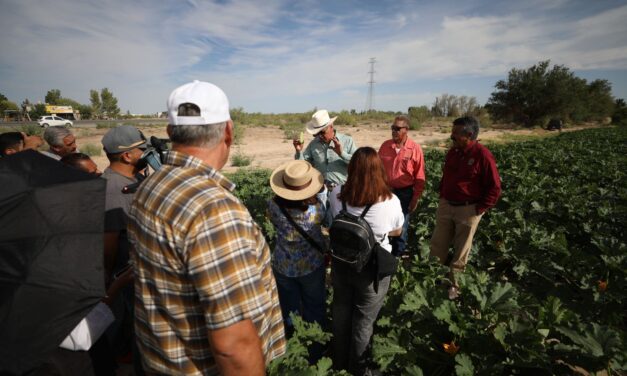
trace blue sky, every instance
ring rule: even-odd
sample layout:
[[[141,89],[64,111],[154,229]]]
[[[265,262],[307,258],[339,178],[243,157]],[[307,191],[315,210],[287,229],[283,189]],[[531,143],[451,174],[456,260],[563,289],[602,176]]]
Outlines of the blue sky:
[[[241,107],[250,112],[299,112],[317,108],[363,110],[366,104],[369,58],[376,57],[375,108],[382,110],[405,111],[411,105],[431,105],[435,97],[444,93],[475,96],[481,104],[486,102],[497,80],[504,79],[511,68],[525,68],[548,58],[555,64],[563,64],[585,79],[605,78],[611,81],[615,97],[627,98],[627,2],[595,0],[457,1],[360,1],[346,0],[324,1],[271,1],[237,0],[232,1],[64,0],[47,1],[0,0],[0,92],[19,104],[25,97],[33,102],[42,101],[48,89],[61,89],[62,95],[88,104],[89,90],[108,87],[118,99],[121,110],[136,113],[152,113],[164,110],[168,93],[179,85],[195,79],[213,82],[224,89],[233,107]]]

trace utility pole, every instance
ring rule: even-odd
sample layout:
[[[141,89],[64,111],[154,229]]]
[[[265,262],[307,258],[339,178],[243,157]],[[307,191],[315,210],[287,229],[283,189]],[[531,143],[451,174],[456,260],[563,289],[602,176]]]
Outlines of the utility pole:
[[[368,112],[374,110],[375,105],[374,98],[374,75],[375,71],[374,69],[374,65],[376,62],[376,58],[374,57],[369,59],[371,60],[369,62],[370,66],[369,77],[370,78],[368,82],[369,86],[368,87],[368,95],[366,103],[365,111]]]

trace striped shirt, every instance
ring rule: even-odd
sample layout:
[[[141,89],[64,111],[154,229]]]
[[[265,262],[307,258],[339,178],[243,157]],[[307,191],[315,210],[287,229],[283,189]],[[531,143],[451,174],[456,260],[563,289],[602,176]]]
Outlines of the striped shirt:
[[[236,186],[217,171],[192,156],[172,151],[168,155],[162,168],[144,181],[136,193],[129,214],[129,236],[134,247],[133,257],[136,267],[135,292],[135,330],[146,371],[163,374],[205,375],[218,372],[209,344],[208,331],[224,328],[249,318],[257,328],[266,363],[283,354],[286,347],[281,313],[276,286],[272,273],[269,249],[261,232],[245,207],[231,192]]]

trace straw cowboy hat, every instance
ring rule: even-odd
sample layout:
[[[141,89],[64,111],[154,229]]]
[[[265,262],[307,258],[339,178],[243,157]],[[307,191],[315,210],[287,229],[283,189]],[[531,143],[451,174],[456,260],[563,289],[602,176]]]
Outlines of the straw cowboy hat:
[[[302,160],[294,160],[283,165],[274,170],[270,178],[270,185],[275,194],[285,199],[295,201],[303,200],[313,196],[319,192],[323,186],[324,180],[322,174],[312,166],[309,162]]]
[[[307,132],[314,135],[320,132],[329,126],[333,124],[337,117],[330,118],[327,110],[319,110],[312,115],[312,120],[307,123],[306,128]]]

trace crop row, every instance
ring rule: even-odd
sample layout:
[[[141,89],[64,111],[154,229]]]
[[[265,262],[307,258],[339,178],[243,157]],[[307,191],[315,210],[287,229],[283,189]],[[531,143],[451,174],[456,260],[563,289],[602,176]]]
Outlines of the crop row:
[[[503,194],[497,206],[483,217],[476,236],[468,269],[461,279],[461,299],[448,301],[443,285],[446,269],[428,258],[428,242],[433,230],[438,199],[437,190],[444,154],[436,150],[426,151],[427,185],[417,213],[412,217],[410,238],[413,260],[401,268],[394,278],[375,330],[371,360],[386,374],[470,375],[475,374],[573,374],[579,367],[592,372],[604,370],[611,374],[627,370],[625,343],[627,316],[627,240],[625,234],[627,219],[627,130],[623,128],[602,128],[568,133],[543,140],[488,146],[495,156],[502,180]],[[238,185],[237,193],[247,206],[270,240],[275,236],[272,226],[265,217],[266,202],[272,195],[268,185],[269,170],[250,170],[231,176]],[[328,372],[328,359],[308,369],[301,352],[306,341],[328,339],[328,335],[303,324],[301,334],[290,343],[291,354],[272,365],[271,372]]]

